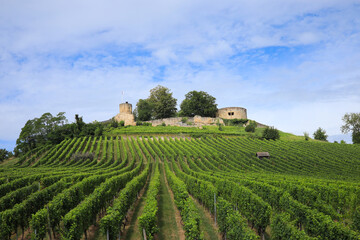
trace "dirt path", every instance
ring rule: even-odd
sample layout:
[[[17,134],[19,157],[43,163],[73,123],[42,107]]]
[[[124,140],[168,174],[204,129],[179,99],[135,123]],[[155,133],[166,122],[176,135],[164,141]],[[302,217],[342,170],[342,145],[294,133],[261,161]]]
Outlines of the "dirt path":
[[[181,224],[181,218],[180,213],[176,207],[174,202],[174,198],[172,192],[171,192],[165,177],[164,168],[163,164],[161,162],[160,167],[160,171],[161,175],[160,178],[161,184],[159,198],[159,202],[158,221],[159,233],[155,237],[155,239],[160,240],[184,240],[185,236],[184,231]]]

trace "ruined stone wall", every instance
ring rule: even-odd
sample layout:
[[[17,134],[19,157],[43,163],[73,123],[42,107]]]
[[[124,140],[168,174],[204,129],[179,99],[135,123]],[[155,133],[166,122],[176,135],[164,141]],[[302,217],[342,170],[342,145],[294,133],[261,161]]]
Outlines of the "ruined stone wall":
[[[218,109],[217,116],[217,117],[225,119],[247,119],[247,111],[245,108],[237,107],[226,107],[228,108],[224,108]]]
[[[136,124],[135,120],[134,119],[134,115],[132,114],[124,113],[120,113],[118,114],[114,117],[115,121],[120,122],[120,121],[124,121],[124,124],[125,126],[130,125],[135,126]]]
[[[194,117],[188,117],[185,123],[182,122],[183,118],[184,117],[178,117],[170,118],[158,119],[149,121],[145,121],[152,124],[152,126],[158,126],[163,124],[173,126],[195,126],[197,127],[209,125],[215,125],[218,123],[224,125],[223,119],[219,118],[214,118],[206,117],[196,116]]]

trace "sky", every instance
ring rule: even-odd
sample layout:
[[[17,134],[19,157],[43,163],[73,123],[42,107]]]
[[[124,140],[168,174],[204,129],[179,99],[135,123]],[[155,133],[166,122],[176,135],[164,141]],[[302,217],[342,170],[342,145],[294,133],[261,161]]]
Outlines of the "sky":
[[[342,116],[349,112],[360,112],[360,1],[340,0],[295,0],[253,1],[231,0],[214,1],[208,0],[98,1],[68,1],[0,0],[0,147],[12,150],[23,126],[27,121],[48,112],[55,115],[59,112],[66,112],[66,117],[72,122],[75,114],[79,114],[87,122],[108,120],[119,112],[118,104],[126,100],[135,106],[138,100],[149,97],[149,90],[159,85],[169,87],[179,106],[186,93],[193,90],[204,91],[215,97],[219,108],[235,106],[247,108],[248,118],[300,136],[305,132],[312,134],[319,126],[325,129],[330,141],[344,139],[351,144],[351,135],[341,135]]]

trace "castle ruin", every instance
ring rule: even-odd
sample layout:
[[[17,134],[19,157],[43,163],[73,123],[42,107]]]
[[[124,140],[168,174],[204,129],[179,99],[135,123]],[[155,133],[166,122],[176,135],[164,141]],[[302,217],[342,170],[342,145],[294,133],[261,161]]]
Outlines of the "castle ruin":
[[[114,118],[117,122],[124,121],[124,125],[126,126],[129,125],[135,126],[136,124],[134,116],[132,112],[132,104],[131,104],[127,102],[119,104],[119,107],[120,113],[115,116]]]
[[[187,118],[186,124],[184,123],[183,118],[179,117],[160,119],[146,121],[152,124],[152,126],[156,126],[164,124],[174,126],[202,126],[219,124],[224,125],[224,121],[221,119],[247,119],[247,109],[240,107],[228,107],[219,109],[216,115],[216,118],[196,116],[191,118]],[[119,104],[120,113],[113,118],[118,122],[123,121],[125,126],[130,125],[135,126],[136,124],[134,116],[132,112],[132,104],[127,102]]]
[[[239,107],[228,107],[219,109],[216,115],[217,117],[225,119],[247,119],[247,111],[245,108]]]

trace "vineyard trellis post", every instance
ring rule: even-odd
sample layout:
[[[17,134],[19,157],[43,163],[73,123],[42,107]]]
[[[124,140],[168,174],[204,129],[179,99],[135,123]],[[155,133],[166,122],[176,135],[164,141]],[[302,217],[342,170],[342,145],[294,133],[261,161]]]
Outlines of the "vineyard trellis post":
[[[216,193],[214,193],[214,210],[215,222],[215,226],[217,224],[216,213]]]
[[[48,228],[49,239],[52,240],[51,231],[50,215],[49,211],[49,207],[47,204],[47,214]]]
[[[109,240],[109,229],[107,229],[107,240]]]
[[[145,229],[143,227],[143,234],[144,240],[147,240],[146,233]]]

